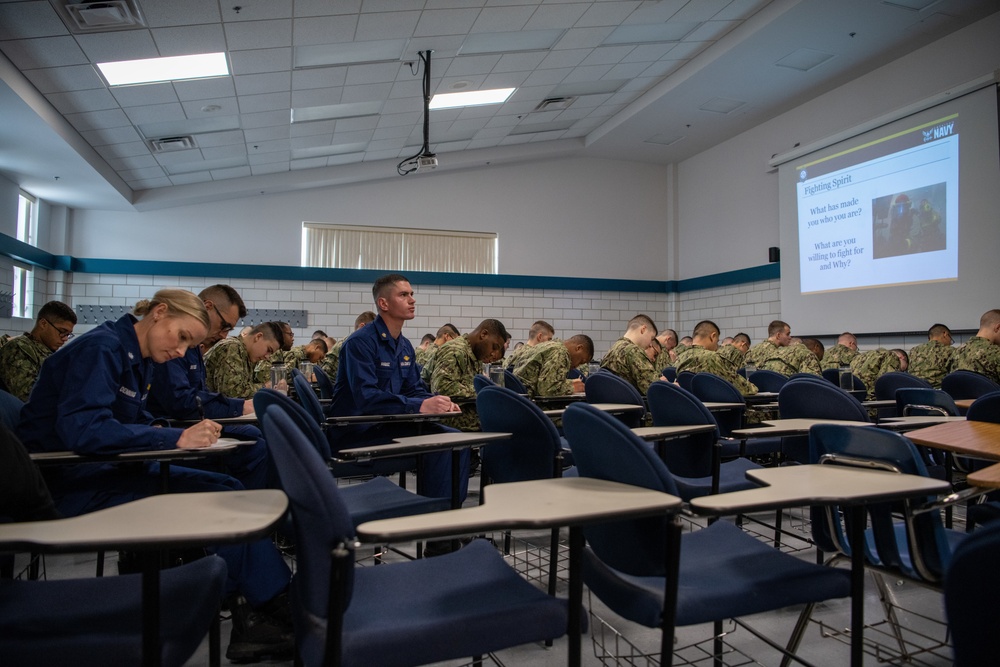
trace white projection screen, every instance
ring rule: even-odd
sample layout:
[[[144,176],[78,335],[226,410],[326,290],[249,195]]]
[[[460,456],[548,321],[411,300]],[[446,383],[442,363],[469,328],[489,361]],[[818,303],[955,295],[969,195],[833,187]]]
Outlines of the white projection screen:
[[[955,329],[977,329],[981,313],[1000,306],[1000,274],[1000,148],[998,144],[997,86],[992,85],[871,130],[780,165],[781,315],[798,332],[825,335],[848,331],[866,333],[922,331],[940,321]]]

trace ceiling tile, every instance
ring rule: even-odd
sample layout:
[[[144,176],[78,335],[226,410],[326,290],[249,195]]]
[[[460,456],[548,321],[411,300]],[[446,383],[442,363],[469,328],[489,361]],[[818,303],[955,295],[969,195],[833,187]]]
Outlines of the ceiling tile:
[[[144,141],[133,141],[127,143],[99,146],[95,146],[95,150],[106,159],[111,159],[123,157],[149,155],[149,148]]]
[[[593,3],[575,25],[578,27],[617,26],[638,8],[641,3],[637,1],[620,1],[618,2],[601,2]]]
[[[12,62],[19,69],[33,69],[85,64],[90,62],[73,37],[64,36],[60,37],[50,37],[28,40],[17,40],[0,42],[0,49]]]
[[[711,19],[718,13],[723,10],[729,5],[731,0],[699,0],[699,2],[692,2],[688,3],[673,16],[670,20],[687,21],[706,21]]]
[[[513,6],[511,7],[492,7],[483,9],[469,32],[475,33],[484,32],[499,32],[524,30],[529,20],[535,11],[535,6]]]
[[[92,63],[140,59],[154,58],[160,55],[149,31],[143,30],[130,30],[109,33],[77,35],[76,39],[80,46]]]
[[[285,110],[271,111],[256,113],[242,114],[242,129],[250,129],[278,125],[284,125],[290,123],[290,112]]]
[[[548,52],[525,52],[523,53],[514,53],[502,55],[499,61],[493,68],[492,72],[524,72],[529,73],[537,67],[544,59]]]
[[[64,92],[89,89],[104,88],[105,84],[91,64],[28,70],[23,73],[42,94],[57,92]]]
[[[341,15],[335,16],[311,17],[307,19],[295,19],[293,26],[293,45],[298,46],[304,45],[327,44],[353,41],[357,23],[357,15]]]
[[[407,67],[397,62],[385,63],[353,65],[347,67],[347,73],[345,85],[354,85],[389,82],[395,81],[400,70],[404,68],[409,71]]]
[[[594,49],[583,61],[581,65],[585,66],[592,65],[615,64],[621,61],[635,47],[630,44],[625,46],[619,46],[599,47]]]
[[[292,49],[288,48],[260,49],[240,51],[230,53],[230,59],[234,75],[251,74],[269,72],[285,71],[291,68]]]
[[[725,34],[731,31],[742,23],[739,21],[707,21],[686,36],[684,41],[715,41],[722,38]]]
[[[284,125],[282,126],[273,126],[246,130],[240,133],[245,143],[249,145],[257,142],[282,139],[290,139],[291,125]]]
[[[236,93],[232,77],[219,77],[208,79],[185,81],[175,81],[173,85],[180,100],[185,101],[219,98],[234,97]]]
[[[42,0],[31,2],[22,2],[7,4],[0,4],[0,40],[10,40],[62,35],[68,35],[69,31],[49,3]]]
[[[224,131],[199,134],[196,140],[199,146],[203,148],[228,145],[243,144],[245,137],[245,132],[241,130],[230,130]]]
[[[251,171],[252,175],[261,175],[285,172],[289,171],[289,164],[287,159],[282,161],[277,161],[271,164],[251,165]]]
[[[298,70],[292,71],[292,89],[296,91],[310,89],[343,86],[346,80],[347,67],[323,67]]]
[[[195,173],[170,175],[169,179],[173,185],[184,185],[211,181],[211,175],[207,172],[193,172]]]
[[[182,107],[178,102],[173,104],[167,104],[129,107],[125,111],[132,124],[138,125],[142,124],[157,123],[169,121],[182,121],[186,119],[184,111]]]
[[[591,48],[599,46],[609,34],[613,31],[613,27],[589,27],[587,28],[577,28],[569,30],[566,33],[555,46],[553,50],[560,50],[586,48]]]
[[[423,11],[413,32],[415,36],[455,35],[468,33],[480,14],[480,9],[451,9],[449,10],[439,10]]]
[[[94,89],[90,90],[76,91],[61,93],[52,93],[45,96],[59,112],[65,114],[118,108],[119,106],[117,102],[107,89]]]
[[[218,3],[201,0],[169,0],[169,2],[143,2],[142,10],[147,19],[148,25],[152,28],[167,26],[191,26],[199,24],[215,23],[221,20]]]
[[[206,160],[215,160],[229,158],[245,158],[247,154],[246,146],[243,143],[230,145],[211,147],[202,147],[202,153]]]
[[[248,95],[291,91],[291,72],[272,72],[239,76],[233,77],[236,91],[240,95]]]
[[[542,62],[539,66],[540,69],[574,67],[580,64],[590,53],[592,49],[570,49],[564,50],[553,51],[547,54]]]
[[[81,136],[94,146],[113,144],[130,144],[142,139],[133,126],[122,127],[110,128],[81,132]]]
[[[418,10],[424,8],[425,0],[363,0],[361,8],[361,11],[367,13],[396,11],[401,10]]]
[[[236,167],[225,169],[212,170],[211,172],[213,180],[223,180],[248,176],[252,175],[249,165],[243,167]]]
[[[239,97],[239,108],[241,113],[249,113],[282,109],[290,111],[291,108],[289,92],[280,92],[255,95],[243,95]]]
[[[591,5],[583,2],[562,5],[546,4],[537,8],[523,29],[529,30],[565,28],[575,25]]]
[[[236,12],[234,7],[223,5],[223,21],[257,21],[269,19],[291,18],[292,14],[292,0],[239,0],[240,11]]]
[[[239,116],[239,106],[237,97],[227,97],[181,102],[188,119],[203,119],[207,122],[212,123],[213,119],[235,117]]]
[[[114,169],[136,169],[148,167],[158,166],[158,164],[153,156],[148,154],[135,156],[119,158],[111,158],[107,160],[108,164]]]
[[[342,103],[343,93],[343,87],[337,87],[335,88],[314,89],[299,91],[293,91],[291,97],[291,107],[298,108],[335,105]]]
[[[213,53],[227,50],[226,38],[221,24],[208,24],[204,25],[164,28],[159,28],[151,31],[153,39],[161,56],[167,56],[188,55],[202,53]]]
[[[68,121],[79,131],[102,129],[114,127],[128,126],[132,124],[124,112],[120,109],[110,109],[106,110],[71,114],[65,116]]]
[[[139,106],[177,102],[178,97],[172,83],[158,83],[132,86],[120,86],[111,88],[110,92],[122,107]]]
[[[381,84],[346,86],[344,87],[341,103],[368,102],[367,101],[387,100],[393,84],[389,83],[379,83]]]
[[[271,20],[234,23],[225,23],[225,30],[226,40],[230,51],[248,50],[291,46],[292,21],[288,20]]]
[[[421,12],[417,11],[394,11],[390,13],[364,13],[360,15],[354,41],[366,41],[405,38],[412,35],[419,19]]]

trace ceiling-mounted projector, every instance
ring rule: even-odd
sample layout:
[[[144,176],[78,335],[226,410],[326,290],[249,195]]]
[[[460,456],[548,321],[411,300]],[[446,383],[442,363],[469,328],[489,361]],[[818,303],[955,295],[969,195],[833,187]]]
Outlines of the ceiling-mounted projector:
[[[439,163],[437,156],[419,156],[417,159],[417,170],[431,170],[437,168]]]

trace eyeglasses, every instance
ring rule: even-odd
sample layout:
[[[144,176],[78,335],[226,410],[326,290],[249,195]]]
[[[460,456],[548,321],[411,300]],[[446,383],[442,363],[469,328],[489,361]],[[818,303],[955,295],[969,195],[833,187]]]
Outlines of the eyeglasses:
[[[212,308],[214,309],[218,316],[222,325],[221,330],[223,332],[227,332],[232,331],[236,326],[226,321],[222,314],[214,303],[212,303]]]
[[[75,334],[70,330],[59,327],[50,320],[46,318],[43,318],[47,323],[57,331],[61,339],[66,340],[71,339]]]

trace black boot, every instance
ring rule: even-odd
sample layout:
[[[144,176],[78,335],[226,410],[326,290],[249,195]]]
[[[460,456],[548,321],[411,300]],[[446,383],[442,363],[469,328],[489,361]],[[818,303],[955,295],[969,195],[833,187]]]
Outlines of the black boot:
[[[294,636],[290,621],[290,614],[287,608],[287,595],[283,594],[254,610],[241,596],[231,605],[232,615],[232,630],[226,656],[229,661],[236,663],[258,662],[265,658],[286,659],[294,655]],[[283,597],[283,603],[277,600]]]

